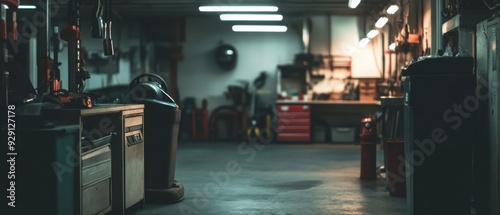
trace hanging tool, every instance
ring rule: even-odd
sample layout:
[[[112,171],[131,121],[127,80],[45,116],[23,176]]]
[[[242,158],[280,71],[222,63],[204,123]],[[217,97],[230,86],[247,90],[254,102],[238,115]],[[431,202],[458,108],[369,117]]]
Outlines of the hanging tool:
[[[95,38],[103,38],[103,24],[104,26],[103,20],[104,6],[102,0],[97,0],[96,4],[95,4],[93,10],[92,8],[92,13],[91,18],[92,16],[91,25],[92,37]]]
[[[0,39],[5,40],[9,39],[8,38],[8,33],[12,33],[12,39],[17,42],[17,17],[16,13],[19,6],[19,0],[0,0],[0,4],[7,5],[9,9],[9,16],[11,17],[12,23],[10,23],[10,28],[7,32],[7,26],[6,13],[2,13],[2,17],[0,21]],[[3,10],[3,5],[2,8]]]
[[[104,39],[103,43],[104,47],[104,54],[108,56],[110,55],[114,55],[114,46],[111,34],[112,32],[112,20],[111,22],[112,12],[111,8],[112,4],[112,0],[102,0],[104,3],[104,26],[103,30],[104,34]]]

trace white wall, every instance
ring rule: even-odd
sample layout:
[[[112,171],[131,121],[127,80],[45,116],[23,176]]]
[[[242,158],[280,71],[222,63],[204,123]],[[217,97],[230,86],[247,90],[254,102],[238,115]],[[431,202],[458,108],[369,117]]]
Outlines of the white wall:
[[[345,55],[352,56],[352,76],[356,78],[379,78],[382,70],[381,56],[382,51],[380,35],[369,43],[367,46],[362,48],[358,46],[360,35],[365,35],[370,29],[363,30],[361,25],[363,17],[351,16],[312,16],[311,51],[314,54],[329,54],[328,48],[330,34],[331,36],[331,43],[330,52],[334,55]],[[329,26],[329,20],[330,18],[330,29]],[[331,32],[328,32],[329,28]]]
[[[269,78],[265,88],[275,89],[275,78],[277,65],[293,63],[294,55],[302,51],[301,36],[301,28],[294,28],[285,18],[284,22],[288,24],[288,31],[284,33],[252,33],[234,32],[230,29],[234,22],[221,22],[218,17],[214,16],[208,16],[188,18],[186,24],[186,41],[183,45],[184,60],[179,63],[178,72],[178,84],[181,98],[191,97],[195,97],[199,108],[202,99],[208,98],[209,110],[223,104],[230,104],[231,101],[224,99],[224,93],[229,85],[238,85],[238,80],[242,80],[253,81],[259,74],[262,70],[268,72]],[[216,66],[214,52],[220,41],[232,45],[236,48],[238,56],[237,65],[233,71],[225,71]],[[270,94],[265,97],[275,97]]]
[[[381,35],[379,35],[375,38],[365,47],[359,47],[357,43],[361,40],[360,35],[364,36],[372,28],[363,29],[359,29],[364,27],[360,25],[362,17],[350,16],[331,16],[332,30],[332,54],[337,55],[352,55],[352,77],[357,78],[379,78],[382,69],[381,56],[382,52],[381,41]]]
[[[328,23],[329,16],[325,15],[323,16],[312,16],[310,17],[312,24],[310,39],[311,39],[310,43],[311,51],[312,54],[322,54],[327,55],[329,51],[328,46],[329,35],[330,35],[328,31],[329,30]]]

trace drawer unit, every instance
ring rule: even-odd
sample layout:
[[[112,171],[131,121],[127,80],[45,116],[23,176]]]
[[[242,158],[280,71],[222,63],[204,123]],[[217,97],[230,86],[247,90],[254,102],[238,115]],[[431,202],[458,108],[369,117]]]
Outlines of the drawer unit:
[[[277,105],[278,113],[277,112],[278,120],[278,126],[277,130],[278,134],[278,141],[299,141],[310,142],[310,105],[291,104],[293,105]]]
[[[288,119],[309,119],[309,112],[279,112],[278,115],[279,118]]]
[[[278,131],[282,133],[309,133],[310,128],[308,127],[310,126],[278,126]]]
[[[111,177],[111,151],[108,143],[107,145],[91,151],[87,153],[82,156],[82,186],[86,186],[101,180]]]
[[[86,215],[105,214],[110,211],[111,205],[111,177],[90,186],[83,187],[82,192],[82,215]]]
[[[278,126],[309,126],[310,124],[310,120],[308,119],[288,119],[278,118]]]
[[[84,153],[81,158],[82,159],[81,176],[82,194],[81,198],[82,204],[82,214],[84,215],[105,214],[111,210],[111,152],[110,145],[109,143]]]
[[[310,141],[310,133],[278,133],[278,140],[281,141]]]

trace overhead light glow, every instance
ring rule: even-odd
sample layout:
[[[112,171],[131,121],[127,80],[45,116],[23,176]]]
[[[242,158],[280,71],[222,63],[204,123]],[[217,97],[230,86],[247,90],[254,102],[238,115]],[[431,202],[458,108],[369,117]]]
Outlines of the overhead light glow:
[[[281,21],[283,18],[283,16],[279,14],[221,14],[219,18],[223,21]]]
[[[368,38],[364,38],[360,40],[358,44],[360,47],[364,47],[368,44],[370,40]]]
[[[396,47],[396,43],[391,43],[389,46],[389,50],[394,51],[395,51]]]
[[[36,9],[36,6],[32,5],[19,5],[18,9]],[[6,9],[9,9],[7,5],[4,5],[5,10]]]
[[[369,39],[373,39],[375,37],[379,34],[379,31],[377,30],[371,30],[367,35],[367,36]]]
[[[355,8],[360,4],[361,0],[349,0],[348,7],[353,9]]]
[[[287,31],[287,27],[282,25],[234,25],[231,29],[235,32],[285,32]]]
[[[398,11],[399,7],[396,5],[392,5],[386,10],[387,14],[394,14]]]
[[[384,27],[388,21],[388,18],[386,17],[381,17],[381,19],[380,17],[376,23],[375,22],[375,27],[380,28]]]
[[[200,6],[198,11],[205,12],[274,12],[278,11],[278,7],[276,6]]]

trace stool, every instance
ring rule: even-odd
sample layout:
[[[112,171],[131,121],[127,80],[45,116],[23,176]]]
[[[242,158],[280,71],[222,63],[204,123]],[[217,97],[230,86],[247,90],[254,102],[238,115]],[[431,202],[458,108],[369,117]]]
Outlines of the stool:
[[[213,119],[214,121],[212,131],[213,137],[212,139],[216,140],[220,137],[218,137],[219,121],[223,120],[227,120],[231,123],[230,128],[231,126],[231,140],[237,140],[238,116],[238,112],[236,111],[221,111],[223,112],[216,113]]]
[[[195,140],[208,140],[208,113],[207,109],[193,109],[192,112],[192,139]]]

